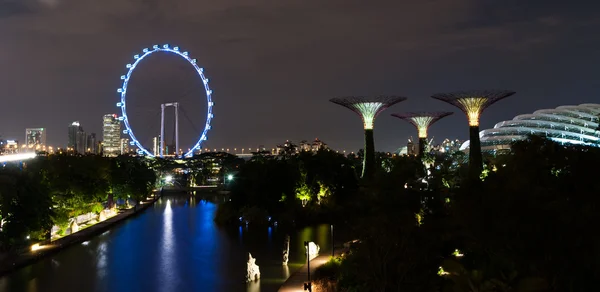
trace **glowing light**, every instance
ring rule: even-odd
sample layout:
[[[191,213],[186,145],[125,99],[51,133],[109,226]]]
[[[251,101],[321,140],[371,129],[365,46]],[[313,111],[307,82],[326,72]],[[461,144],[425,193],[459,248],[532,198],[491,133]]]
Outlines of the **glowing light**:
[[[365,103],[359,103],[354,105],[354,106],[361,114],[364,126],[364,129],[373,129],[374,121],[378,113],[378,111],[383,105],[383,103],[377,102],[369,102]]]
[[[479,126],[480,115],[488,99],[480,97],[474,97],[470,98],[460,98],[456,101],[461,104],[464,110],[467,115],[470,126]]]
[[[134,55],[135,63],[127,65],[128,71],[126,75],[120,76],[123,81],[122,87],[118,91],[121,97],[121,105],[122,117],[118,119],[123,121],[132,143],[138,148],[138,152],[150,157],[156,156],[151,152],[144,148],[135,136],[127,117],[126,107],[125,109],[127,87],[131,76],[138,64],[146,57],[156,52],[163,52],[172,53],[183,58],[192,65],[203,82],[204,87],[206,94],[208,107],[207,112],[206,125],[198,140],[195,144],[184,156],[188,157],[192,156],[195,151],[200,149],[202,142],[207,140],[207,132],[211,129],[210,124],[212,118],[214,117],[212,113],[212,108],[214,104],[212,101],[212,91],[208,85],[208,80],[203,73],[205,69],[198,67],[196,59],[189,58],[189,53],[180,51],[179,47],[175,47],[171,48],[168,44],[161,46],[157,45],[153,45],[151,50],[147,48],[143,49],[143,53],[136,58]]]
[[[440,266],[438,270],[438,275],[441,276],[449,275],[449,273],[447,272]]]
[[[364,129],[368,130],[373,129],[375,118],[384,110],[388,107],[404,100],[407,98],[402,97],[392,96],[368,97],[362,97],[357,97],[336,98],[329,100],[332,102],[350,109],[360,115],[363,121]]]
[[[31,247],[31,251],[36,251],[43,248],[44,247],[39,245],[41,244],[37,243],[35,245],[34,243]]]
[[[7,162],[11,162],[24,160],[31,159],[36,157],[36,153],[22,153],[18,154],[0,155],[0,163]]]
[[[227,178],[229,181],[233,180],[233,175],[231,174],[229,174]]]
[[[452,254],[456,257],[459,258],[464,256],[464,254],[459,250],[457,249],[456,248]]]
[[[166,176],[165,179],[166,182],[171,182],[173,179],[173,177],[169,175],[170,176]]]

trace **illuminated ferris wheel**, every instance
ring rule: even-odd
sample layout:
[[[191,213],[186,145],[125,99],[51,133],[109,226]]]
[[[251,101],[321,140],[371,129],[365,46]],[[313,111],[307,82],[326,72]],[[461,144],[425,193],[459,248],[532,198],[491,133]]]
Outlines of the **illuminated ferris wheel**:
[[[172,47],[167,44],[163,45],[164,46],[155,45],[151,48],[146,48],[142,50],[142,54],[138,54],[134,55],[134,63],[125,65],[128,70],[127,74],[121,76],[121,80],[123,80],[122,86],[117,91],[120,95],[120,101],[116,105],[121,108],[122,114],[119,118],[124,124],[126,128],[122,133],[127,134],[131,137],[130,145],[138,147],[138,154],[152,157],[156,156],[141,145],[141,143],[137,139],[129,122],[126,109],[127,105],[126,96],[127,98],[127,87],[132,74],[139,63],[146,57],[157,52],[162,52],[171,53],[181,57],[188,61],[192,65],[203,82],[207,100],[207,116],[204,129],[196,143],[184,156],[189,157],[193,155],[194,151],[200,149],[203,142],[207,140],[207,133],[211,128],[210,123],[213,117],[212,108],[214,104],[212,101],[212,90],[208,87],[209,79],[204,76],[204,69],[198,66],[196,59],[191,58],[187,52],[183,52],[177,47]]]

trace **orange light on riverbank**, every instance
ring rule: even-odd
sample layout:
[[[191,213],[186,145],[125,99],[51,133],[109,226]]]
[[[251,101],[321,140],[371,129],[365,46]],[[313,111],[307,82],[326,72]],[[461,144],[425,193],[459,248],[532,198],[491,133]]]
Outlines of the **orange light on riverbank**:
[[[31,250],[32,252],[35,251],[51,247],[51,245],[41,245],[38,243],[35,244],[31,246]]]

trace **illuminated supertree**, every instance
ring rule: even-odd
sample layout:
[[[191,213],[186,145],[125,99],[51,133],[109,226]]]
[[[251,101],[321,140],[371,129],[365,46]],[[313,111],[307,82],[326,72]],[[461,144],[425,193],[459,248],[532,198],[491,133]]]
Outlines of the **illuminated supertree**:
[[[365,134],[365,143],[362,178],[370,178],[373,176],[375,168],[375,164],[374,160],[375,156],[373,132],[375,118],[383,111],[387,108],[406,99],[405,97],[395,96],[375,96],[371,97],[365,96],[354,96],[350,97],[336,98],[330,100],[331,102],[345,107],[360,115],[363,121]]]
[[[428,128],[433,124],[439,120],[443,118],[452,114],[452,112],[409,112],[407,113],[403,113],[391,114],[393,116],[406,121],[410,123],[416,127],[418,131],[419,143],[419,157],[423,157],[425,150],[425,146],[427,143],[427,136]]]
[[[469,161],[471,174],[477,176],[481,173],[483,165],[480,141],[479,132],[479,124],[480,116],[485,109],[498,101],[514,94],[516,92],[504,90],[477,90],[473,91],[468,91],[434,94],[433,98],[446,102],[455,106],[462,110],[467,116],[470,128],[470,146]]]

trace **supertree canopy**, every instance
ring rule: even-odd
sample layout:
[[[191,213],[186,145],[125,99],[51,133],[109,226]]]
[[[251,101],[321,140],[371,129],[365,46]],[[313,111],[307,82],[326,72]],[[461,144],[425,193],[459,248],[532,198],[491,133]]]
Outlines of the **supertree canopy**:
[[[406,113],[396,113],[391,115],[393,116],[406,121],[410,123],[416,127],[418,131],[419,143],[419,156],[422,157],[425,151],[425,147],[428,129],[434,123],[443,118],[452,114],[452,112],[410,112]]]
[[[374,175],[375,165],[374,159],[375,155],[373,132],[375,118],[383,111],[387,108],[406,99],[405,97],[395,96],[354,96],[350,97],[334,98],[329,101],[345,107],[353,111],[359,115],[363,121],[365,133],[365,145],[362,176],[364,178],[370,178]]]
[[[504,90],[475,90],[471,91],[466,91],[435,94],[431,97],[446,102],[455,106],[462,110],[467,116],[470,128],[470,152],[469,156],[470,170],[472,175],[479,175],[482,169],[483,164],[481,150],[479,134],[479,121],[481,113],[488,107],[498,101],[514,94],[516,92]]]

